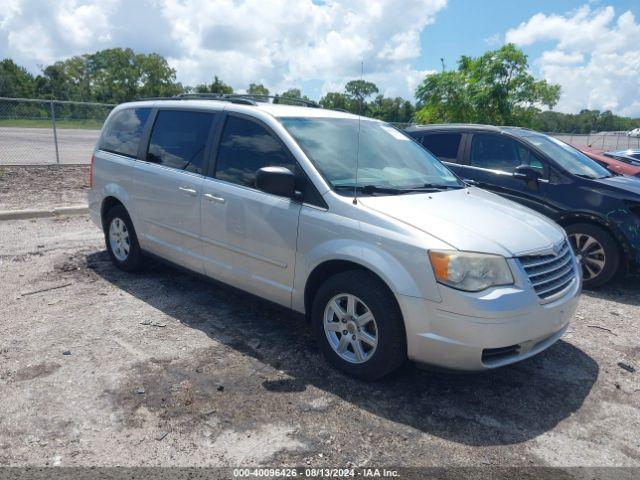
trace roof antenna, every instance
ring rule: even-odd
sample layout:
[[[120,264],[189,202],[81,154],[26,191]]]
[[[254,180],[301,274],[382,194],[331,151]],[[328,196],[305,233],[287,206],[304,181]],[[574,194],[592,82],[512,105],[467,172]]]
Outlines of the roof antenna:
[[[353,204],[357,206],[358,180],[359,154],[360,146],[361,121],[362,109],[363,92],[360,92],[359,98],[358,117],[358,125],[357,142],[356,159],[355,176],[354,191],[354,195]],[[363,59],[361,59],[361,88],[363,83],[364,65]]]

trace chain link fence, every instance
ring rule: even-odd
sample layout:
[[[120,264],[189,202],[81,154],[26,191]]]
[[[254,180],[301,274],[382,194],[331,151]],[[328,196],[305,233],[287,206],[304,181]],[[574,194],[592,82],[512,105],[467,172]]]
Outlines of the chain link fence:
[[[70,164],[88,164],[103,123],[111,110],[116,105],[98,103],[0,97],[0,165],[21,165],[38,164],[42,165],[59,163]],[[626,132],[605,132],[589,134],[548,133],[548,134],[577,147],[588,147],[604,150],[618,150],[632,148],[640,148],[640,137],[631,136]],[[398,128],[406,128],[411,123],[393,123]]]
[[[92,151],[103,123],[114,105],[97,103],[0,97],[0,165],[52,164],[57,163],[74,164],[89,163]]]
[[[576,147],[588,147],[605,151],[631,149],[636,149],[640,148],[640,136],[630,136],[628,131],[622,131],[620,132],[605,132],[586,134],[546,133],[549,135],[559,139]]]
[[[615,132],[604,132],[585,134],[562,133],[550,132],[542,132],[563,141],[577,148],[584,147],[606,151],[630,149],[640,149],[640,136],[632,136],[626,131],[619,131]],[[389,122],[397,128],[402,129],[419,124],[404,122]]]

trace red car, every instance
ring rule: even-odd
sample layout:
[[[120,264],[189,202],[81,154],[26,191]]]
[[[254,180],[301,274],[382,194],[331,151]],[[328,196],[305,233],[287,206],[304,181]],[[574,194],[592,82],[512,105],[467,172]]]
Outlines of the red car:
[[[612,172],[615,173],[640,178],[640,166],[638,166],[623,162],[601,154],[605,151],[599,149],[595,149],[590,147],[576,147],[584,154]]]

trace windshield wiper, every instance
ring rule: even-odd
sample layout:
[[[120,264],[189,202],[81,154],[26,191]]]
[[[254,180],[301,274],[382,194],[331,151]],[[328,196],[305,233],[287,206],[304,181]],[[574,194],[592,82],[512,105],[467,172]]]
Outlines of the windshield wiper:
[[[458,185],[454,185],[432,184],[428,183],[415,187],[392,187],[370,184],[354,186],[352,185],[340,185],[334,186],[334,190],[345,191],[356,191],[371,195],[378,193],[379,194],[399,195],[408,193],[435,192],[448,189],[459,189],[465,187]]]
[[[406,190],[378,185],[370,184],[365,185],[360,185],[356,186],[352,185],[338,185],[334,186],[334,190],[345,191],[354,191],[361,192],[367,194],[373,194],[377,193],[386,194],[394,194],[394,195],[406,193]]]
[[[465,187],[458,184],[454,185],[426,183],[418,187],[411,187],[410,191],[411,190],[416,191],[438,190],[455,189],[460,189]]]
[[[586,174],[574,174],[577,176],[581,178],[592,179],[599,179],[610,178],[614,175],[598,176],[593,176]]]

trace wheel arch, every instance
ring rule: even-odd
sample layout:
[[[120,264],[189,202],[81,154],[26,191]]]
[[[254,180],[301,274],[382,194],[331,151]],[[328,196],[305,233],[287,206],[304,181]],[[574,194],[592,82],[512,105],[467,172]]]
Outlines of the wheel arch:
[[[125,205],[119,199],[111,195],[104,198],[102,202],[100,214],[101,214],[101,221],[103,229],[107,228],[105,224],[107,214],[113,207],[117,206],[121,206],[126,209]]]
[[[593,225],[602,228],[613,237],[620,251],[621,257],[621,266],[626,265],[631,257],[631,248],[628,242],[621,232],[617,225],[613,222],[600,216],[585,212],[568,212],[558,219],[557,223],[565,229],[571,225],[582,223]]]
[[[330,277],[343,272],[353,270],[357,270],[369,273],[379,280],[384,287],[388,290],[400,312],[401,310],[394,293],[388,282],[377,273],[363,264],[355,262],[351,260],[335,259],[327,260],[319,264],[312,270],[305,283],[304,296],[304,310],[305,314],[309,319],[313,301],[321,285]]]

